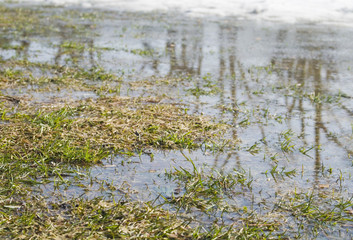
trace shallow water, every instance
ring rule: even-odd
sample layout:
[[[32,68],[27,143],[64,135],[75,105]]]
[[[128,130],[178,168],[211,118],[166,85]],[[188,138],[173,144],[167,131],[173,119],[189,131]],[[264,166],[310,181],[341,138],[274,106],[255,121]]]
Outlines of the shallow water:
[[[77,64],[85,68],[99,66],[119,76],[122,81],[120,95],[137,96],[167,95],[170,102],[185,104],[190,113],[208,115],[219,121],[233,125],[225,137],[241,141],[236,149],[223,152],[207,150],[183,151],[198,167],[204,166],[226,172],[235,169],[245,169],[253,179],[252,190],[231,201],[238,206],[249,206],[263,212],[260,201],[275,202],[277,197],[297,191],[339,192],[345,197],[351,197],[353,188],[351,183],[353,139],[353,87],[351,80],[353,69],[353,59],[349,51],[353,46],[353,28],[312,24],[294,24],[241,20],[231,17],[222,17],[210,20],[205,18],[195,18],[167,13],[154,14],[105,12],[103,18],[98,21],[95,36],[69,36],[64,29],[55,37],[36,36],[22,37],[27,43],[22,51],[1,49],[0,57],[4,59],[27,56],[33,61],[72,65]],[[147,154],[132,156],[112,156],[101,164],[89,169],[81,168],[76,170],[82,173],[80,178],[70,177],[65,179],[75,182],[74,187],[52,183],[40,187],[43,194],[59,193],[66,197],[83,197],[91,198],[99,196],[119,198],[128,196],[134,199],[146,201],[154,200],[161,194],[166,197],[172,196],[178,186],[166,177],[165,173],[181,166],[191,169],[191,165],[179,151],[152,151],[153,155]],[[36,102],[47,101],[47,97],[69,98],[77,99],[97,96],[93,93],[80,91],[40,93],[28,91],[2,90],[3,94],[31,98]],[[64,54],[59,44],[68,40],[78,42],[101,50],[99,55],[86,50],[76,57]],[[108,184],[116,187],[111,190],[101,190],[100,186]],[[283,172],[296,170],[295,176],[286,176]],[[7,39],[7,43],[17,44],[16,40]],[[276,165],[278,170],[274,175],[270,174]],[[285,140],[292,148],[286,149]],[[168,83],[159,82],[166,79]]]
[[[352,47],[352,29],[312,25],[293,25],[240,21],[226,18],[214,21],[162,15],[158,18],[151,20],[149,15],[141,16],[134,14],[126,14],[98,28],[100,35],[92,40],[94,46],[112,48],[116,50],[103,52],[94,62],[119,75],[123,71],[128,73],[124,78],[125,83],[141,79],[154,82],[154,79],[167,78],[189,75],[191,80],[173,85],[152,86],[151,89],[131,87],[127,83],[121,94],[134,96],[160,94],[165,93],[186,104],[192,113],[201,113],[213,116],[234,126],[229,135],[242,141],[240,150],[235,152],[220,154],[216,157],[207,157],[197,152],[191,153],[191,157],[200,163],[204,162],[212,166],[231,168],[236,166],[251,170],[254,175],[264,177],[261,173],[271,167],[271,163],[265,160],[266,152],[279,154],[279,163],[289,169],[304,167],[307,178],[302,182],[306,185],[317,185],[319,170],[322,166],[345,170],[349,174],[352,163],[350,157],[352,142],[352,103],[353,89],[350,85],[350,67],[353,63],[351,57],[346,51]],[[290,129],[293,131],[294,153],[283,154],[279,145],[279,134]],[[203,87],[209,81],[221,90],[214,94],[193,96],[187,90],[196,87]],[[321,150],[312,150],[308,152],[309,157],[299,153],[299,147],[321,146]],[[259,142],[260,153],[253,155],[244,150]],[[143,181],[149,173],[134,175],[136,185]],[[165,161],[169,164],[171,156],[155,156],[159,161],[158,165]],[[309,98],[322,95],[322,104],[317,104]],[[144,55],[132,53],[136,49],[152,53]],[[244,119],[249,119],[249,126],[238,126]],[[130,17],[135,18],[132,28]],[[266,144],[260,141],[266,137]],[[183,161],[183,157],[179,155],[179,160]],[[283,181],[286,187],[289,181]],[[112,180],[117,176],[113,173]],[[268,117],[264,118],[265,111]]]

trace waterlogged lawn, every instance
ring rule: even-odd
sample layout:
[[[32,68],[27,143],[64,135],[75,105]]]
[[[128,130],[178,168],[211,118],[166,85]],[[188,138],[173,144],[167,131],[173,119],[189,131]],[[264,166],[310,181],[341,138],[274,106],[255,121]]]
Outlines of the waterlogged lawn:
[[[121,239],[329,239],[334,238],[347,239],[353,237],[352,165],[353,135],[353,88],[350,83],[353,60],[346,50],[352,48],[352,29],[338,26],[257,22],[232,18],[192,18],[176,13],[140,13],[23,5],[7,2],[0,4],[0,237],[4,239]]]

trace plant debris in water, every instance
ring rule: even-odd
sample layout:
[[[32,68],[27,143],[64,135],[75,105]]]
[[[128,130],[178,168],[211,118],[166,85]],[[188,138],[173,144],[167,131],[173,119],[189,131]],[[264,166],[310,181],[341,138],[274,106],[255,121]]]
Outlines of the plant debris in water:
[[[148,203],[126,202],[121,202],[115,203],[102,200],[98,198],[93,200],[88,201],[80,199],[75,199],[63,202],[49,204],[41,198],[35,198],[31,197],[25,202],[21,203],[13,201],[5,201],[1,217],[0,234],[0,238],[15,239],[26,239],[30,238],[41,239],[109,239],[113,238],[120,239],[191,239],[193,235],[193,230],[184,222],[178,219],[176,215],[158,208],[150,206]]]
[[[43,106],[39,108],[19,106],[15,113],[11,113],[11,109],[1,107],[2,119],[7,124],[1,124],[0,128],[3,135],[1,142],[2,147],[1,152],[3,156],[19,156],[30,159],[42,158],[46,161],[63,162],[96,162],[109,154],[127,151],[135,151],[152,147],[164,149],[182,148],[187,149],[192,149],[220,136],[226,125],[209,122],[206,117],[189,115],[180,107],[168,104],[160,104],[157,99],[147,98],[149,99],[121,97],[112,97],[110,98],[100,98],[96,100],[86,100],[69,104],[62,104]],[[3,96],[4,101],[13,101],[10,97]]]

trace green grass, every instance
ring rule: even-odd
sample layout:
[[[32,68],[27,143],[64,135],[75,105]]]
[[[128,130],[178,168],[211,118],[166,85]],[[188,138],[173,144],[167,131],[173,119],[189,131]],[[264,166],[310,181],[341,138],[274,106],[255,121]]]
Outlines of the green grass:
[[[165,174],[184,189],[182,196],[171,196],[169,201],[188,211],[190,207],[195,207],[200,210],[207,212],[218,211],[228,211],[227,209],[232,207],[226,205],[225,198],[230,198],[234,195],[240,194],[243,190],[251,190],[252,177],[247,175],[247,173],[243,170],[234,169],[230,173],[224,174],[214,169],[209,172],[204,169],[197,169],[191,159],[188,160],[193,165],[193,170],[190,171],[183,167],[177,168]]]

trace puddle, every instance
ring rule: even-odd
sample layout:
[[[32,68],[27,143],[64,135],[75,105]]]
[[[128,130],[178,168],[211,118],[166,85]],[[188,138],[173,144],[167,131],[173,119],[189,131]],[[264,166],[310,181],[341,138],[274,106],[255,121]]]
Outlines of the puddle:
[[[239,20],[231,17],[211,20],[164,14],[113,13],[107,11],[102,18],[95,21],[96,27],[82,37],[59,33],[54,36],[56,44],[51,44],[53,37],[38,36],[24,37],[28,44],[22,48],[9,51],[7,47],[0,50],[0,59],[23,58],[28,52],[27,45],[31,54],[38,53],[30,60],[70,66],[77,65],[86,70],[98,66],[119,77],[121,84],[116,94],[123,96],[166,96],[171,102],[183,104],[189,113],[209,115],[217,121],[228,123],[231,127],[225,137],[239,140],[239,144],[235,149],[223,151],[201,150],[192,151],[182,150],[199,168],[214,169],[227,173],[233,170],[244,170],[253,180],[252,189],[228,201],[239,207],[249,207],[261,212],[270,212],[261,205],[264,200],[273,204],[281,196],[298,192],[316,191],[323,194],[334,191],[349,199],[352,195],[353,113],[353,88],[351,81],[353,70],[353,60],[348,50],[353,48],[353,29],[344,27],[301,24],[292,24]],[[51,183],[38,187],[42,194],[55,196],[59,193],[66,198],[83,197],[87,198],[102,197],[116,200],[127,198],[144,201],[163,200],[160,195],[166,198],[172,197],[180,186],[165,174],[181,167],[192,169],[191,165],[180,151],[152,151],[153,157],[149,154],[130,156],[112,156],[90,169],[74,168],[73,176],[65,178],[72,186],[56,179]],[[57,91],[38,93],[30,90],[21,93],[16,89],[1,89],[1,93],[17,96],[25,96],[38,102],[59,98],[80,99],[97,97],[92,91]],[[62,43],[69,41],[80,43],[90,47],[66,53]],[[118,81],[113,81],[111,86],[118,86]],[[112,94],[108,91],[102,94]]]

